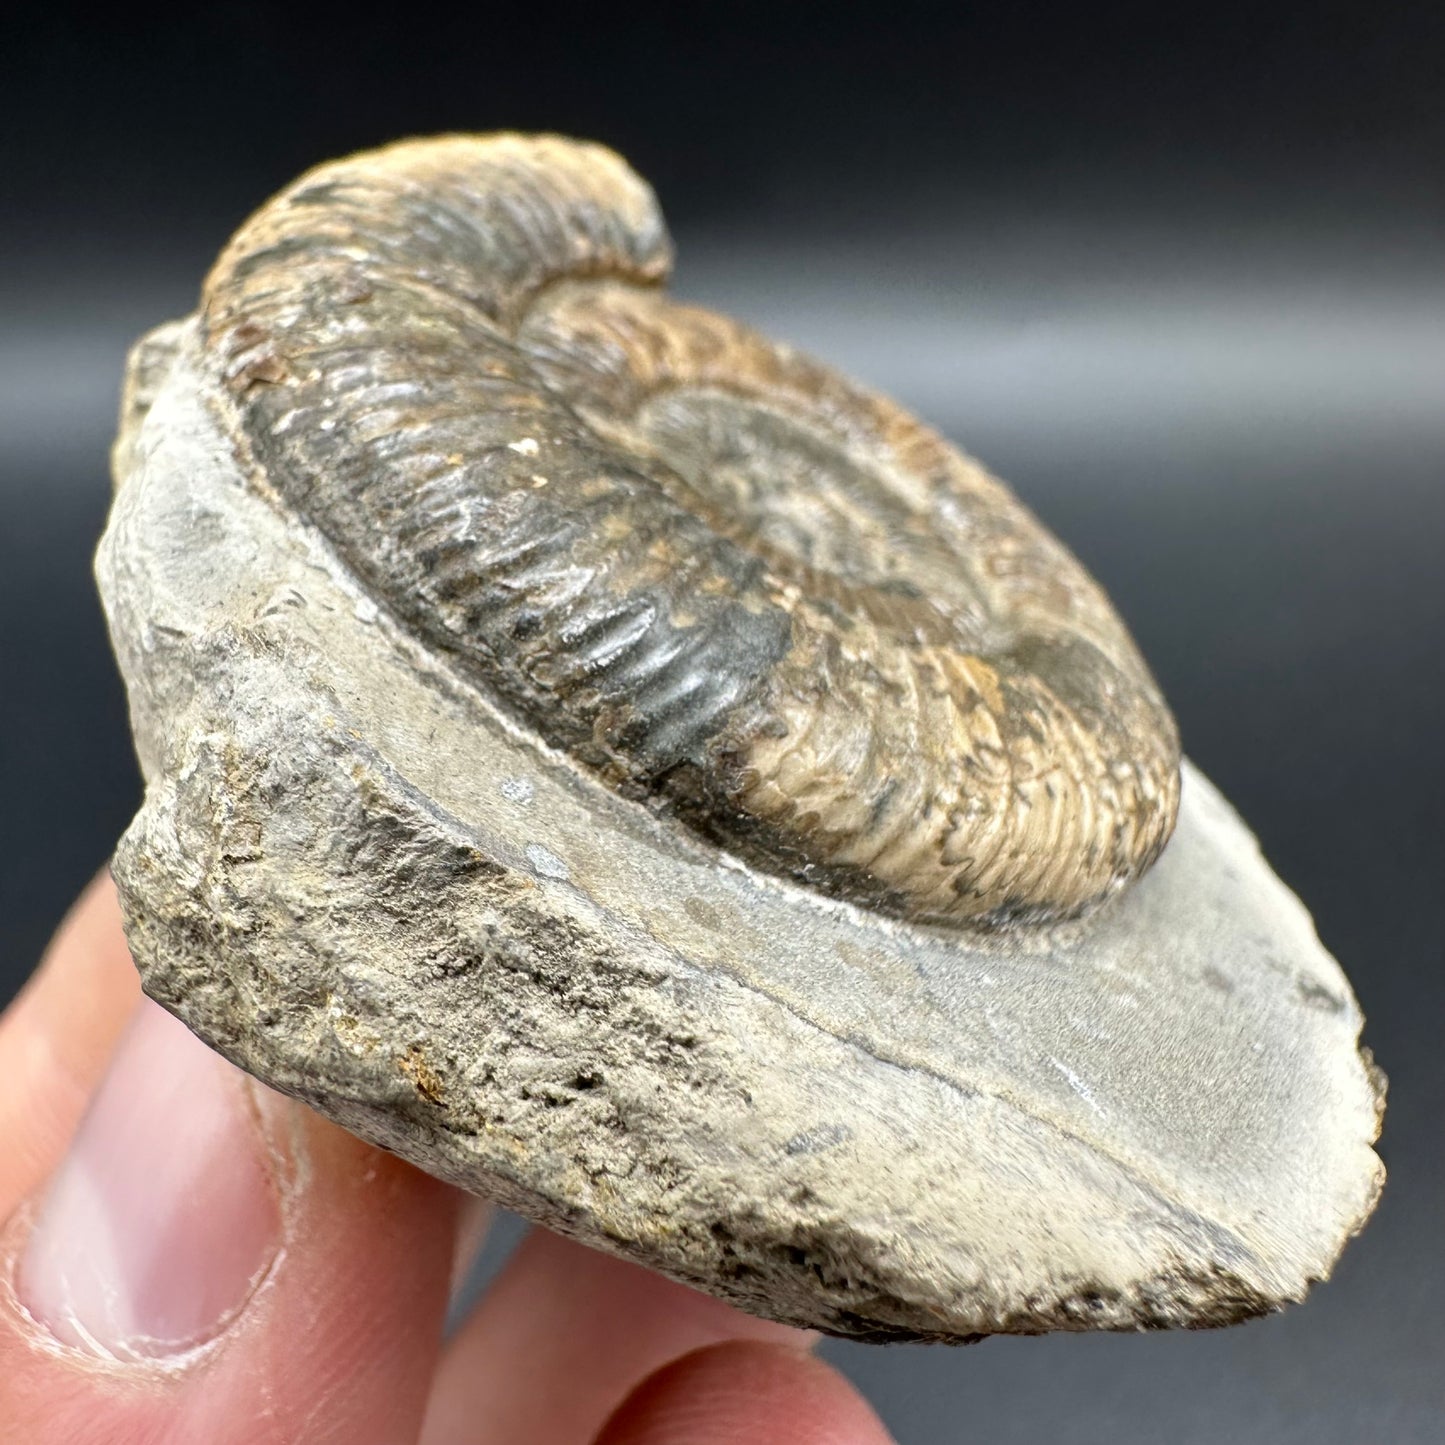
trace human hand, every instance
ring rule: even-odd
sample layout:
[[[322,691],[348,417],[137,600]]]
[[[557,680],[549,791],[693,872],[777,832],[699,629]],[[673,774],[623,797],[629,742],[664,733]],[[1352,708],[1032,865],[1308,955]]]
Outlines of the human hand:
[[[482,1238],[486,1207],[355,1138],[237,1071],[140,994],[108,880],[92,884],[61,928],[34,980],[0,1020],[0,1405],[0,1439],[34,1445],[658,1445],[888,1445],[879,1420],[841,1375],[809,1355],[811,1336],[746,1316],[714,1300],[540,1230],[533,1232],[451,1340],[441,1338],[449,1292]]]

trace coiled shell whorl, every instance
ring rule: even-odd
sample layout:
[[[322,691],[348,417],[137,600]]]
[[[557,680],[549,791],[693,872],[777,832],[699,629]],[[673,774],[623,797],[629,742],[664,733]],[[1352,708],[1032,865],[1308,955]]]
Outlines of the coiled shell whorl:
[[[205,349],[224,376],[230,429],[279,503],[318,526],[374,598],[529,728],[627,796],[674,817],[751,865],[912,921],[997,923],[1074,916],[1142,874],[1170,838],[1178,801],[1179,751],[1174,723],[1125,629],[1094,581],[1002,485],[896,406],[731,320],[666,298],[670,243],[651,191],[611,151],[558,138],[503,135],[408,142],[317,168],[279,194],[243,225],[207,279],[201,313]]]

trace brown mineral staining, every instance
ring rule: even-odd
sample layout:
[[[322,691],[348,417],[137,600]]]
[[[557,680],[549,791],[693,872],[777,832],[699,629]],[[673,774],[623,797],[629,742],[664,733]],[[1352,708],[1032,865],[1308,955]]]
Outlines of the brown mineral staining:
[[[551,744],[566,750],[623,794],[676,818],[752,865],[915,921],[1000,923],[1074,916],[1144,873],[1170,837],[1178,804],[1179,752],[1175,726],[1146,667],[1098,586],[998,481],[890,402],[733,321],[665,297],[671,247],[651,190],[611,151],[557,138],[507,135],[409,142],[316,168],[261,208],[227,247],[204,288],[204,342],[221,363],[236,427],[271,488],[325,532],[375,598]]]
[[[445,1102],[445,1087],[442,1077],[428,1061],[424,1049],[414,1044],[398,1058],[398,1068],[413,1084],[418,1092],[428,1103],[439,1105]]]

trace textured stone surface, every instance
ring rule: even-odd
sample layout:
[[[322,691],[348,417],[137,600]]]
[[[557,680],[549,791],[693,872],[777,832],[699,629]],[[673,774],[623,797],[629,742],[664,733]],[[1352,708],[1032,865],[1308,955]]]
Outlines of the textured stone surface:
[[[381,612],[322,541],[244,477],[206,402],[186,326],[155,332],[116,453],[122,481],[97,565],[147,783],[145,803],[114,859],[130,940],[148,992],[243,1068],[425,1168],[557,1229],[781,1320],[865,1338],[965,1338],[991,1332],[1223,1324],[1299,1299],[1369,1214],[1383,1174],[1373,1151],[1381,1082],[1356,1049],[1361,1018],[1345,978],[1231,809],[1190,767],[1176,836],[1148,876],[1087,920],[990,936],[905,925],[752,870],[631,803],[528,735]]]

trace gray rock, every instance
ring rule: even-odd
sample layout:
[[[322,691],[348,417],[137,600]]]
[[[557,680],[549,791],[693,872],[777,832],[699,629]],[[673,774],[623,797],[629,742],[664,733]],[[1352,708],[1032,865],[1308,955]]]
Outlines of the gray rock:
[[[556,1229],[778,1320],[860,1338],[966,1340],[986,1333],[1227,1324],[1299,1300],[1368,1217],[1383,1178],[1375,1153],[1383,1079],[1356,1047],[1362,1019],[1346,980],[1237,817],[1204,777],[1187,765],[1177,832],[1151,873],[1086,920],[986,935],[909,925],[751,869],[633,803],[528,734],[379,611],[315,530],[284,514],[243,473],[207,402],[209,383],[187,326],[169,327],[144,346],[117,458],[122,480],[97,566],[148,788],[114,861],[130,942],[148,992],[239,1066],[421,1167]]]

